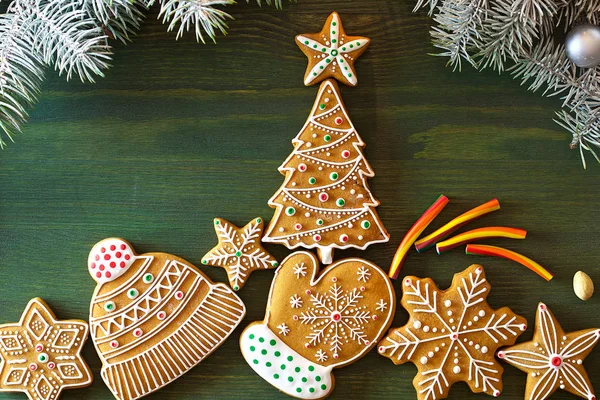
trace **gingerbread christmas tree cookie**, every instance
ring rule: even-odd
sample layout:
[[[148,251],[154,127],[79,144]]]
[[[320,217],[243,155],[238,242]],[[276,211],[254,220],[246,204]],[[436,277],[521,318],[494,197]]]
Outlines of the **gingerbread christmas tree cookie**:
[[[573,394],[588,400],[596,400],[595,394],[583,364],[585,359],[600,339],[600,329],[588,329],[569,333],[565,333],[561,326],[545,304],[539,303],[537,311],[535,333],[532,341],[518,344],[501,350],[496,354],[499,358],[527,373],[527,381],[525,397],[526,400],[546,399],[559,389],[565,390]]]
[[[378,349],[379,353],[389,358],[396,364],[411,362],[417,366],[418,372],[413,382],[419,400],[434,400],[446,398],[452,384],[461,381],[466,382],[474,393],[484,392],[497,397],[503,389],[502,378],[503,369],[495,359],[494,354],[499,347],[513,344],[519,335],[526,330],[526,320],[512,312],[509,308],[493,309],[488,305],[486,300],[491,288],[485,277],[483,266],[473,265],[464,271],[455,275],[451,287],[446,290],[440,290],[430,278],[406,277],[403,282],[403,295],[401,303],[409,313],[410,317],[408,322],[404,327],[392,329],[380,343]]]
[[[332,263],[334,249],[358,248],[364,249],[371,244],[389,241],[389,236],[375,209],[379,204],[368,189],[367,178],[374,176],[374,172],[361,151],[365,145],[352,124],[343,104],[336,81],[328,80],[322,83],[310,117],[301,131],[293,141],[294,150],[279,168],[286,180],[269,201],[269,205],[277,210],[269,225],[263,241],[281,243],[292,249],[297,247],[316,248],[323,264]]]
[[[332,370],[346,365],[359,359],[375,346],[379,339],[390,326],[395,310],[395,295],[390,281],[380,268],[365,260],[355,258],[338,261],[320,273],[318,260],[311,252],[296,252],[285,259],[277,271],[271,287],[265,319],[250,325],[242,334],[240,344],[243,356],[251,367],[265,380],[286,394],[303,399],[321,399],[328,396],[333,388],[334,380]]]
[[[81,356],[81,350],[88,336],[88,325],[85,321],[75,320],[59,321],[49,307],[42,299],[34,298],[29,302],[18,323],[0,325],[0,392],[23,392],[32,400],[57,400],[64,389],[73,389],[89,386],[93,380],[91,371]]]
[[[305,34],[296,36],[296,43],[308,58],[308,65],[304,80],[305,85],[309,86],[330,78],[334,78],[349,86],[357,86],[358,80],[354,67],[354,63],[367,48],[371,40],[365,37],[347,36],[342,25],[341,19],[338,13],[334,12],[328,18],[321,32],[312,34]]]
[[[264,225],[262,218],[256,218],[240,229],[224,219],[218,218],[214,220],[214,226],[219,242],[217,245],[202,258],[202,264],[221,267],[226,269],[229,281],[232,288],[237,291],[242,288],[251,273],[256,270],[276,268],[278,264],[274,257],[267,252],[261,245],[261,241]]]
[[[224,342],[237,326],[245,315],[245,306],[232,290],[224,284],[214,284],[190,263],[178,257],[164,253],[152,253],[137,255],[129,243],[121,239],[111,238],[102,241],[95,245],[89,255],[88,268],[97,285],[91,302],[90,317],[91,334],[97,351],[103,364],[101,374],[104,381],[118,400],[137,399],[157,390],[175,380],[207,357]]]

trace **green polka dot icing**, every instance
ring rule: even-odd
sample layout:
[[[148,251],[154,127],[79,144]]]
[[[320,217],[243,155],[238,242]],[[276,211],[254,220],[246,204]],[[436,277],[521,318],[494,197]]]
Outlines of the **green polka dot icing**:
[[[310,183],[308,184],[314,185],[316,182],[317,181],[315,177],[310,177],[308,181]]]
[[[332,367],[321,366],[305,358],[281,341],[277,335],[271,331],[266,324],[257,324],[249,327],[243,332],[240,343],[243,355],[247,362],[257,374],[279,390],[289,395],[304,399],[320,399],[326,397],[332,389]]]
[[[317,219],[316,224],[320,226],[324,224],[324,220],[322,219]]]
[[[294,207],[287,207],[285,211],[286,215],[291,216],[293,216],[294,215],[296,211]]]
[[[371,224],[368,220],[363,220],[361,223],[361,227],[364,229],[368,229],[370,228]]]

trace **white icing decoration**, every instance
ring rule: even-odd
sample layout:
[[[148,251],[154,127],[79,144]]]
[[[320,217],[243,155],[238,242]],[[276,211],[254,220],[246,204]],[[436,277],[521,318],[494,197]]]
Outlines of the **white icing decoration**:
[[[381,298],[377,304],[376,310],[382,312],[384,312],[387,308],[387,304],[384,300],[383,297],[382,300]]]
[[[422,364],[424,365],[427,364],[428,360],[428,358],[424,356],[420,358],[421,365]]]
[[[131,266],[136,259],[132,250],[128,243],[120,239],[113,238],[103,240],[95,245],[90,252],[88,258],[88,270],[93,279],[99,284],[113,281],[124,274]]]
[[[332,366],[325,367],[306,359],[284,343],[270,330],[266,324],[255,324],[248,327],[242,334],[240,344],[244,358],[247,362],[258,375],[281,391],[291,396],[304,399],[320,399],[326,397],[332,389]],[[294,372],[295,367],[300,367],[301,372]],[[307,382],[302,382],[301,377],[308,377]],[[281,352],[279,357],[274,356],[275,351]],[[289,356],[293,357],[293,362],[286,361]],[[285,371],[279,368],[282,364],[286,365]],[[260,351],[264,349],[268,352],[265,356]],[[312,387],[316,390],[311,393],[308,389]],[[318,376],[322,379],[318,382],[314,379]],[[293,377],[293,382],[288,381],[289,376]],[[263,338],[264,342],[259,342],[258,338]],[[276,345],[271,345],[271,340],[275,341]],[[254,351],[251,351],[251,346],[254,346]],[[315,368],[309,372],[309,367]],[[302,392],[296,392],[299,387]],[[321,389],[323,384],[326,389]],[[252,334],[253,339],[249,339]],[[268,361],[271,366],[267,366]],[[278,378],[273,377],[278,374]]]
[[[420,321],[416,320],[415,322],[414,320],[413,327],[416,329],[420,329],[422,325],[422,323]]]
[[[300,263],[302,264],[296,264],[293,269],[293,272],[297,279],[300,279],[301,275],[302,277],[306,276],[307,270],[306,265],[305,267],[304,263]]]
[[[290,331],[289,327],[284,323],[282,323],[277,326],[280,335],[287,336],[287,335]]]
[[[368,268],[364,266],[360,266],[357,272],[358,277],[358,281],[360,281],[367,282],[369,279],[371,275]]]
[[[293,308],[298,308],[302,307],[303,303],[302,299],[296,294],[290,298],[290,306]]]
[[[450,307],[452,304],[451,300],[446,300],[445,299],[444,304],[446,307]]]
[[[461,367],[457,365],[453,367],[453,371],[455,374],[459,374],[461,371]]]

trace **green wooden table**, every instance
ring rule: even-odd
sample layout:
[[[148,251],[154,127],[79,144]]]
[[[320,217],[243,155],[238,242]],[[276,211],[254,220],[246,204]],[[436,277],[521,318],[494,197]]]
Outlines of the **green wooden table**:
[[[129,239],[140,252],[164,250],[198,264],[202,255],[216,243],[211,221],[216,215],[242,225],[255,216],[272,217],[267,200],[284,180],[276,169],[292,150],[291,141],[306,120],[318,88],[302,86],[306,60],[293,41],[295,34],[320,30],[330,11],[341,12],[347,32],[372,37],[372,45],[358,63],[359,87],[341,89],[353,122],[367,145],[365,153],[376,172],[370,187],[382,204],[378,210],[393,239],[388,244],[371,246],[365,251],[337,251],[337,258],[360,255],[387,269],[400,239],[416,219],[442,192],[452,199],[436,225],[496,196],[503,208],[472,226],[511,225],[530,230],[526,242],[497,241],[534,258],[557,274],[550,284],[522,267],[504,260],[467,256],[460,249],[440,256],[410,254],[402,273],[433,277],[442,287],[449,285],[453,274],[476,261],[484,265],[493,288],[489,301],[493,307],[509,306],[533,325],[537,301],[546,301],[568,331],[600,326],[600,294],[584,303],[572,293],[572,275],[582,268],[596,280],[600,278],[598,197],[600,166],[583,171],[577,152],[568,150],[569,135],[551,121],[560,101],[527,92],[508,76],[470,70],[455,74],[445,66],[445,59],[426,55],[434,51],[429,40],[430,19],[423,13],[412,14],[413,0],[301,1],[280,11],[244,3],[230,8],[236,18],[227,37],[220,37],[217,45],[198,45],[190,33],[178,42],[157,20],[154,8],[133,45],[116,44],[113,68],[95,85],[68,83],[50,73],[40,101],[18,142],[0,154],[0,323],[17,321],[29,299],[38,295],[48,301],[60,318],[87,318],[89,302],[95,283],[88,275],[86,261],[91,246],[103,237],[118,236]],[[236,341],[245,324],[263,318],[272,271],[254,273],[240,294],[248,308],[246,320],[230,339],[207,360],[150,399],[234,398],[245,399],[286,398],[254,373],[243,360]],[[410,364],[397,367],[373,351],[359,362],[335,372],[337,386],[331,398],[415,399],[412,381],[416,368]],[[111,399],[100,377],[100,362],[89,341],[84,352],[96,378],[91,388],[64,392],[63,399]],[[503,399],[519,399],[523,397],[526,375],[506,365]],[[600,390],[600,347],[585,361],[592,381]],[[488,398],[471,394],[463,383],[452,387],[450,399]],[[202,267],[214,281],[227,281],[224,269]],[[290,251],[276,244],[267,248],[281,260]],[[393,326],[406,322],[407,313],[399,309]],[[2,394],[1,399],[25,399],[23,394]],[[563,392],[552,399],[575,398]],[[531,327],[520,339],[531,339]]]

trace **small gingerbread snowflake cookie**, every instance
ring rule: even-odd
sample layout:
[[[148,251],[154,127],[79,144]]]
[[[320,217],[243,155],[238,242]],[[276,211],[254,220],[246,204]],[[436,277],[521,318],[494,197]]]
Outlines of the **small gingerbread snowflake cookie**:
[[[502,349],[496,355],[501,359],[527,373],[526,400],[545,399],[552,395],[559,388],[588,400],[596,400],[595,394],[583,364],[584,360],[600,339],[600,329],[588,329],[569,333],[565,333],[561,326],[545,304],[540,303],[537,310],[536,325],[533,340]]]
[[[319,264],[315,255],[307,252],[296,252],[285,259],[277,271],[270,292],[265,320],[251,324],[242,334],[240,344],[243,356],[251,367],[266,381],[288,395],[303,399],[323,399],[331,393],[334,383],[333,368],[338,368],[358,360],[373,348],[391,324],[395,310],[395,294],[390,280],[380,268],[366,260],[355,258],[337,261],[319,274]]]
[[[446,398],[452,385],[460,381],[466,382],[474,393],[484,392],[497,397],[502,391],[502,368],[494,357],[495,351],[501,346],[513,344],[519,335],[527,329],[526,320],[512,312],[509,308],[493,309],[488,305],[486,300],[491,288],[485,277],[484,268],[478,265],[473,265],[464,271],[455,275],[451,287],[446,290],[440,290],[430,278],[406,277],[403,282],[403,295],[401,303],[410,314],[410,319],[404,327],[392,329],[378,345],[378,353],[390,358],[396,365],[411,362],[417,366],[418,372],[413,382],[419,400],[434,400]]]

